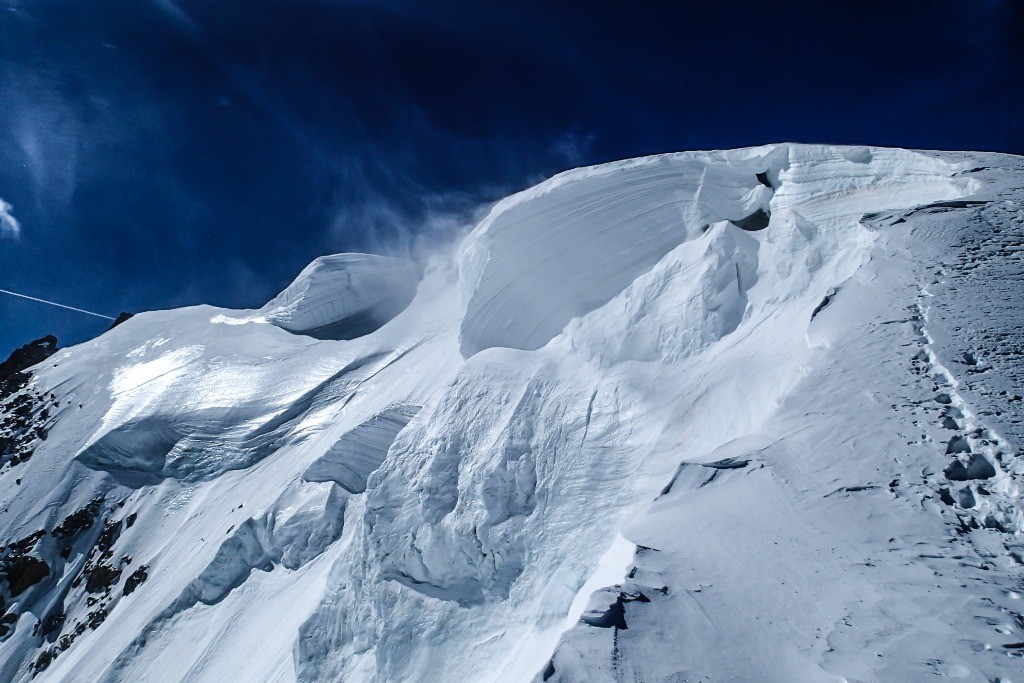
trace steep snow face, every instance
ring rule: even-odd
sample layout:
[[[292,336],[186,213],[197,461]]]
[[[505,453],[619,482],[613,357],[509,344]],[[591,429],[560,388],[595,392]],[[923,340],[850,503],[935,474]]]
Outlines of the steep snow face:
[[[0,553],[0,678],[56,680],[618,680],[903,678],[933,673],[989,679],[1011,674],[1020,648],[1021,490],[1019,361],[998,352],[1024,346],[1020,317],[1024,166],[1013,156],[774,144],[750,149],[665,155],[570,171],[499,203],[451,254],[437,255],[422,270],[395,259],[350,254],[320,259],[261,311],[235,312],[203,307],[138,315],[91,343],[59,352],[6,388],[0,408],[9,416],[0,479],[10,501],[0,515],[6,546]],[[1009,292],[1002,314],[984,305],[986,282]],[[1001,267],[977,271],[974,244]],[[968,608],[949,618],[952,601]]]
[[[462,349],[467,356],[492,345],[531,350],[545,345],[572,319],[603,305],[674,248],[701,236],[714,224],[725,220],[745,230],[756,231],[774,225],[773,234],[791,235],[801,222],[804,233],[850,227],[865,212],[906,208],[930,201],[959,198],[970,192],[971,180],[952,177],[947,163],[931,157],[894,150],[859,148],[803,148],[794,159],[786,145],[739,151],[666,155],[570,171],[499,203],[466,241],[459,261],[467,306],[461,329]]]

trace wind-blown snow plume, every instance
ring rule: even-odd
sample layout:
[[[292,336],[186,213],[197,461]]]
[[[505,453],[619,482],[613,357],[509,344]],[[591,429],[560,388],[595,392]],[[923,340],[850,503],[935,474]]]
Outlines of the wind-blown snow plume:
[[[1020,604],[1024,421],[1020,420],[1024,349],[1024,160],[1002,155],[783,144],[736,150],[662,155],[569,171],[497,203],[457,246],[421,260],[350,254],[318,258],[265,307],[244,312],[203,306],[137,315],[94,341],[58,352],[30,369],[5,363],[0,384],[0,680],[397,681],[912,680],[935,674],[988,681],[1017,676],[1024,637]]]
[[[13,214],[13,206],[0,198],[0,238],[6,237],[11,238],[19,238],[21,235],[21,225],[16,219]]]

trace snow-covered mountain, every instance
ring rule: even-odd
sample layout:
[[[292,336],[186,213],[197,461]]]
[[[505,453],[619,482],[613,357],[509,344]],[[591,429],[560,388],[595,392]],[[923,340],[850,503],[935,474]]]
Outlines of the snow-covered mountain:
[[[89,343],[53,353],[50,340],[30,348],[1,370],[0,681],[780,681],[909,680],[934,675],[975,680],[1024,679],[1024,456],[1024,158],[1003,155],[781,144],[740,150],[670,154],[569,171],[500,202],[460,243],[418,264],[361,254],[321,258],[262,310],[236,311],[205,306],[139,314]]]

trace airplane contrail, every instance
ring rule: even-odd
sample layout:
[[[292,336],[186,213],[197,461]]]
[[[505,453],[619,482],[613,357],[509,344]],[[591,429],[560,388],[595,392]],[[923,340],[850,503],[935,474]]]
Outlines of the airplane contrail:
[[[61,308],[86,314],[109,320],[115,320],[115,318],[110,316],[105,315],[79,308],[62,304],[55,302],[15,292],[3,289],[0,289],[0,293],[2,293],[21,298],[46,304]]]

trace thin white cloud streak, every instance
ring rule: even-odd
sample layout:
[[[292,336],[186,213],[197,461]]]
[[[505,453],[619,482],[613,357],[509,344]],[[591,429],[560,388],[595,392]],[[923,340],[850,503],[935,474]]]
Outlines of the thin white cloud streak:
[[[309,152],[320,163],[335,173],[340,175],[342,171],[334,159],[329,156],[293,119],[284,108],[276,104],[249,74],[246,70],[232,59],[211,40],[205,30],[173,0],[154,0],[154,4],[167,16],[181,27],[199,49],[203,51],[232,82],[235,86],[249,97],[250,101],[258,106],[284,129],[295,141]]]
[[[588,132],[577,126],[572,126],[552,144],[552,151],[562,156],[573,166],[578,166],[586,161],[596,139],[596,133]]]
[[[109,320],[115,320],[114,317],[75,307],[66,305],[52,301],[15,292],[8,290],[0,289],[0,293],[36,302],[45,304],[64,309],[82,313]]]

